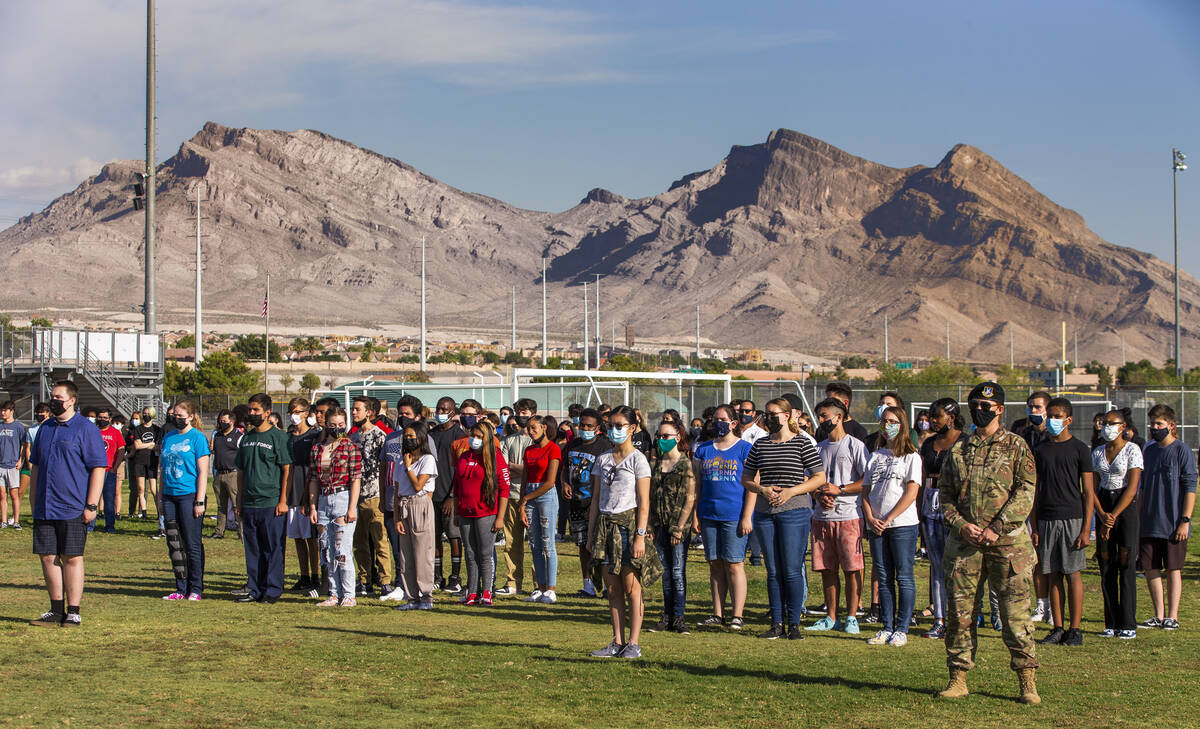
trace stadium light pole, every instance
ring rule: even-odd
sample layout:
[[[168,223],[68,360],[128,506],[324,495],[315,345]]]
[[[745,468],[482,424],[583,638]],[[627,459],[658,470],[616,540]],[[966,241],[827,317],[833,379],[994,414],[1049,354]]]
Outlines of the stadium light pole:
[[[420,369],[423,373],[426,369],[427,344],[426,337],[426,250],[425,237],[423,236],[421,240],[420,305]]]
[[[542,342],[541,363],[544,369],[547,365],[547,347],[548,345],[547,336],[547,259],[543,255],[542,259],[543,269],[542,304]]]
[[[601,357],[600,307],[600,274],[595,274],[595,288],[594,292],[595,300],[595,362],[598,368],[600,367]]]
[[[146,181],[144,250],[145,270],[144,330],[148,334],[156,333],[155,229],[156,165],[155,132],[155,0],[147,0],[146,113],[146,158],[145,163]]]
[[[1185,162],[1187,156],[1178,149],[1172,148],[1173,214],[1174,260],[1174,342],[1175,370],[1176,376],[1182,378],[1183,371],[1181,359],[1180,338],[1180,308],[1178,246],[1177,183],[1178,173],[1187,169]]]
[[[587,282],[583,281],[583,303],[584,307],[583,318],[584,329],[583,344],[583,369],[586,370],[590,369],[589,361],[590,359],[589,328],[588,314],[589,316]]]

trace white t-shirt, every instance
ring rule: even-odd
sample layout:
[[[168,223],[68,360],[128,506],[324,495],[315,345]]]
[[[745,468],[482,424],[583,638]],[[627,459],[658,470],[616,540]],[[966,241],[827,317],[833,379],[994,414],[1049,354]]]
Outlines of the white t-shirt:
[[[612,451],[606,451],[597,457],[594,468],[599,478],[597,492],[594,497],[598,499],[599,511],[604,513],[613,514],[621,513],[637,507],[636,481],[640,478],[649,478],[652,472],[645,456],[635,449],[619,463],[615,463]]]
[[[907,487],[908,482],[921,483],[922,475],[922,464],[919,453],[913,453],[897,458],[888,448],[881,448],[874,452],[868,462],[864,482],[864,491],[870,490],[867,497],[876,519],[884,519],[900,501]],[[905,510],[893,520],[890,526],[894,527],[915,525],[919,522],[916,499]]]
[[[1106,445],[1100,445],[1092,451],[1092,459],[1097,488],[1113,491],[1123,489],[1126,485],[1125,480],[1127,472],[1131,469],[1144,469],[1143,453],[1136,444],[1129,442],[1118,453],[1110,464],[1107,459],[1106,450]]]
[[[425,454],[420,457],[413,465],[411,469],[416,476],[426,475],[430,476],[426,481],[421,493],[433,493],[436,485],[437,467],[436,461],[433,455]],[[395,484],[397,496],[412,496],[416,494],[403,466],[403,461],[399,461],[395,470]]]
[[[816,445],[824,464],[827,481],[834,486],[844,486],[864,478],[868,462],[869,455],[862,441],[849,434],[835,442],[828,439]],[[861,517],[860,494],[836,496],[834,508],[827,510],[820,506],[820,502],[814,498],[817,510],[814,519],[827,522],[850,521]]]
[[[752,444],[760,438],[768,435],[768,432],[764,429],[756,424],[752,423],[751,425],[744,429],[740,437],[744,441],[748,442]]]

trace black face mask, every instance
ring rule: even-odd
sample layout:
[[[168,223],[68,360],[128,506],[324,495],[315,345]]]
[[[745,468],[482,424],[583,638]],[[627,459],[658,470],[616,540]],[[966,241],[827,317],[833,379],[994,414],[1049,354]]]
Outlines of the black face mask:
[[[415,419],[407,416],[399,416],[397,422],[398,429],[403,429],[415,422]],[[360,424],[356,422],[356,426]]]
[[[365,418],[360,420],[353,420],[354,426],[361,429],[367,421]]]
[[[49,403],[49,407],[52,414],[56,417],[62,415],[66,410],[65,402],[57,400],[51,400]]]
[[[478,415],[460,415],[459,417],[461,425],[466,429],[469,430],[477,424],[478,420]]]
[[[783,424],[775,417],[768,417],[766,423],[768,431],[773,434],[782,430]]]
[[[233,424],[228,422],[224,423],[220,423],[221,432],[226,433],[230,432],[233,428]]]
[[[413,452],[418,450],[420,446],[420,441],[416,438],[409,438],[403,438],[402,445],[404,452]]]
[[[344,426],[332,427],[328,426],[324,429],[332,436],[332,438],[336,439],[342,436],[346,433],[346,429]]]
[[[731,431],[731,424],[725,421],[713,421],[713,433],[716,438],[721,438],[727,436]]]
[[[264,416],[261,414],[248,414],[246,418],[246,423],[251,427],[256,428],[261,426],[264,421]]]
[[[689,434],[690,438],[693,442],[701,440],[702,429],[697,427],[689,428]]]
[[[1148,433],[1154,441],[1160,443],[1167,438],[1170,433],[1170,428],[1148,428]]]
[[[988,410],[972,408],[970,410],[972,421],[976,427],[981,429],[989,426],[998,414],[996,411],[988,409]]]
[[[531,416],[516,416],[515,419],[518,426],[523,429],[527,424]]]
[[[744,413],[740,415],[740,420],[743,425],[748,425],[753,422],[755,417],[754,414],[744,414]]]
[[[102,430],[107,429],[111,424],[111,420],[100,419],[98,418],[96,422],[97,427]]]
[[[189,422],[188,417],[172,417],[172,424],[180,431],[184,430],[187,426]]]

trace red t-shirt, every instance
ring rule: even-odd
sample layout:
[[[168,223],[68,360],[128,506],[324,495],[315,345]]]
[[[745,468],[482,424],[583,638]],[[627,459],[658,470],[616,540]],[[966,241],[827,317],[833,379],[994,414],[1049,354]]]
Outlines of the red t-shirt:
[[[544,447],[535,445],[527,447],[524,454],[524,463],[526,475],[526,491],[531,492],[539,488],[544,480],[551,461],[556,460],[561,461],[562,457],[560,447],[550,440]]]
[[[107,459],[108,463],[107,470],[111,472],[115,466],[118,452],[126,447],[126,442],[121,432],[118,428],[110,426],[100,432],[105,445]]]
[[[469,450],[459,456],[456,462],[453,483],[453,495],[457,512],[464,517],[474,518],[497,515],[500,499],[510,497],[510,478],[508,466],[498,447],[494,455],[497,474],[497,493],[495,501],[490,507],[483,501],[482,492],[484,471],[482,461],[476,452]]]

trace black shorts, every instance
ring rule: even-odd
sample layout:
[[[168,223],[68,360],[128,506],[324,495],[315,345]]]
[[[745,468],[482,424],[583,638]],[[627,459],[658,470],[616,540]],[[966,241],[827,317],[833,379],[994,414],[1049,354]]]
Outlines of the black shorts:
[[[586,547],[590,504],[591,498],[579,500],[571,499],[568,503],[568,522],[571,535],[575,544],[580,547]]]
[[[445,500],[433,502],[435,519],[435,525],[436,531],[435,538],[440,540],[443,535],[448,539],[461,539],[461,535],[455,513],[448,517],[444,515],[443,510]]]
[[[1182,570],[1187,554],[1187,539],[1176,542],[1169,539],[1159,538],[1141,538],[1138,562],[1138,569],[1143,571],[1150,570]]]
[[[78,517],[73,519],[49,520],[35,519],[33,530],[33,553],[40,555],[83,556],[87,537],[87,525]]]
[[[130,465],[130,470],[131,478],[136,478],[157,479],[157,471],[155,465],[151,462],[140,462],[132,461]]]

